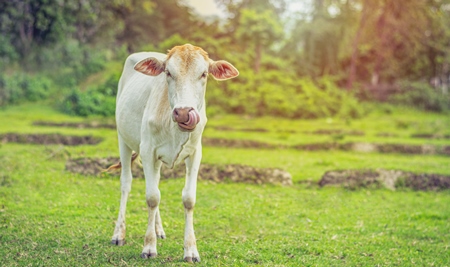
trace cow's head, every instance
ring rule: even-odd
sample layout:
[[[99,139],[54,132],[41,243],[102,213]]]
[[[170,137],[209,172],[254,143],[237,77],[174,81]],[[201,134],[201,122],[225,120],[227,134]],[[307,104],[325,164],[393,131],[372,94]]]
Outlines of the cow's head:
[[[168,51],[166,61],[161,61],[153,57],[147,58],[137,63],[134,68],[138,71],[147,75],[156,76],[165,73],[167,81],[169,102],[172,110],[172,117],[173,121],[177,122],[181,130],[186,131],[193,131],[200,120],[199,111],[203,108],[207,77],[209,73],[217,80],[224,80],[233,78],[239,75],[238,71],[234,66],[227,62],[222,60],[216,61],[211,60],[208,55],[202,48],[186,44],[187,45],[177,46]]]

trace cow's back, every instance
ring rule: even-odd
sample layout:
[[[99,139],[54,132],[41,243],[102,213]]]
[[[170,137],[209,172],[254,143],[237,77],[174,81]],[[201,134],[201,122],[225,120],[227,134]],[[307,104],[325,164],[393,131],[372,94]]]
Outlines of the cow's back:
[[[146,58],[150,57],[154,57],[158,59],[163,60],[167,57],[165,54],[154,52],[140,52],[132,54],[126,59],[121,77],[119,81],[118,87],[118,91],[117,96],[119,98],[124,88],[129,81],[134,79],[137,80],[144,80],[149,77],[144,75],[138,71],[134,70],[134,66],[140,61]]]
[[[161,60],[165,59],[166,55],[154,52],[141,52],[130,55],[126,60],[124,67],[118,86],[118,90],[116,102],[116,120],[118,132],[130,148],[138,152],[139,148],[141,128],[145,108],[149,101],[150,96],[153,98],[153,102],[157,103],[160,94],[152,94],[152,91],[163,91],[165,84],[165,79],[162,75],[154,77],[145,75],[135,70],[134,67],[137,62],[149,57],[154,57]],[[155,88],[158,90],[153,90]]]

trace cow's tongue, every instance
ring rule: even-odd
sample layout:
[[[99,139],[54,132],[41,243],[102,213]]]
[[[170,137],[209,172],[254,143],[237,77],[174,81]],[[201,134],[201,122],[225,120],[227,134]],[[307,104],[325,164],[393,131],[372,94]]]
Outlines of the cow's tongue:
[[[180,127],[184,128],[185,129],[190,130],[194,129],[200,120],[199,114],[194,110],[190,110],[188,114],[188,121],[183,123],[178,123]]]

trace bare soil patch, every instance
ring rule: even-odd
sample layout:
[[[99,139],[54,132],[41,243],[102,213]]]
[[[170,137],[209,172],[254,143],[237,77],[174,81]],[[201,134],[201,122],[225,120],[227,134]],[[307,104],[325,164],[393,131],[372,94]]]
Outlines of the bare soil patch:
[[[394,133],[382,132],[379,133],[375,136],[382,137],[399,137],[399,135]]]
[[[329,171],[324,174],[319,182],[319,186],[338,185],[349,189],[366,188],[387,188],[393,190],[404,188],[410,188],[414,190],[429,191],[436,191],[450,189],[450,176],[435,174],[428,174],[424,173],[420,174],[396,170],[389,170],[380,169],[376,170],[347,170]]]
[[[32,125],[39,126],[62,127],[75,128],[81,129],[90,128],[101,128],[116,129],[116,125],[115,124],[111,124],[95,122],[77,122],[79,123],[71,122],[60,122],[40,121],[36,121],[32,123],[34,124]]]
[[[205,138],[201,139],[204,146],[220,147],[239,148],[271,149],[285,149],[289,148],[308,151],[326,151],[331,150],[352,151],[370,153],[372,152],[385,153],[414,154],[445,155],[450,155],[450,146],[419,145],[401,144],[379,144],[360,142],[339,143],[335,142],[328,142],[296,145],[292,146],[288,146],[271,144],[250,140],[233,139],[211,138]]]
[[[450,146],[419,145],[401,144],[379,144],[359,142],[340,143],[336,143],[330,142],[331,143],[326,143],[304,144],[293,146],[294,149],[311,151],[326,150],[333,150],[352,151],[370,153],[374,152],[383,153],[413,154],[444,155],[450,155]]]
[[[357,136],[364,136],[365,134],[365,132],[356,130],[352,130],[346,131],[348,130],[334,129],[319,129],[317,130],[312,132],[308,132],[312,134],[325,135],[338,135]]]
[[[44,145],[59,144],[68,146],[87,145],[94,145],[99,143],[103,140],[101,138],[90,136],[72,136],[57,134],[26,134],[10,133],[0,134],[0,143],[7,143],[12,142],[12,143],[35,144]]]
[[[249,132],[261,132],[261,133],[265,132],[269,132],[269,130],[262,128],[242,128],[238,129],[227,126],[217,126],[213,128],[220,131],[232,131]]]
[[[244,148],[271,149],[280,148],[283,146],[279,145],[275,145],[256,141],[250,140],[233,139],[211,138],[203,137],[202,140],[202,144],[205,146],[221,147],[240,148]]]
[[[450,134],[442,134],[424,133],[415,133],[417,134],[412,134],[411,137],[414,138],[432,139],[450,139]]]
[[[206,164],[201,164],[199,172],[199,180],[207,180],[215,182],[236,182],[254,184],[271,184],[292,185],[292,178],[290,174],[284,170],[271,168],[257,168],[249,166],[232,164],[223,166]],[[109,166],[119,161],[119,159],[111,157],[109,158],[85,158],[69,159],[66,163],[66,170],[72,172],[87,175],[96,176],[109,175],[103,172]],[[163,166],[161,170],[161,179],[181,178],[185,176],[185,164],[181,164],[172,169]],[[139,178],[143,178],[144,176],[142,168],[137,164],[133,164],[133,177]],[[119,172],[111,174],[118,176]]]

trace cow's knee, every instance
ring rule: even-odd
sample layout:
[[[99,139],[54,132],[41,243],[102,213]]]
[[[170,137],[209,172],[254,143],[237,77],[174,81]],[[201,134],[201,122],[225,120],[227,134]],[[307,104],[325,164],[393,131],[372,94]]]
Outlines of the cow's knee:
[[[183,202],[184,207],[189,210],[193,209],[195,205],[196,199],[194,194],[190,193],[183,192],[182,200]]]
[[[155,208],[159,205],[160,201],[160,191],[158,190],[152,190],[146,194],[146,201],[149,208]]]

